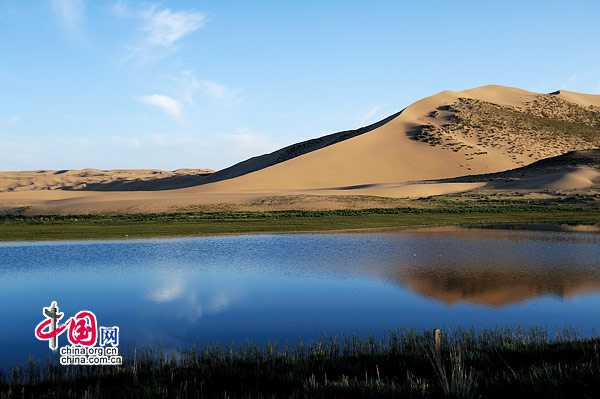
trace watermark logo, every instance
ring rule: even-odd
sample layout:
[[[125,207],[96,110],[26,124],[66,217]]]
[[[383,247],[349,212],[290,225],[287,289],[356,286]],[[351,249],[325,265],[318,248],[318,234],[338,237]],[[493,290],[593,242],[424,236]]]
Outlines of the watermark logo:
[[[104,326],[98,326],[96,316],[91,310],[81,310],[61,324],[65,314],[59,311],[57,301],[52,301],[50,306],[41,308],[44,319],[35,327],[34,333],[36,338],[41,341],[47,341],[50,349],[56,351],[59,347],[58,338],[66,331],[69,345],[62,346],[59,351],[61,365],[122,365],[122,356],[118,353],[119,339],[119,326],[108,327]]]

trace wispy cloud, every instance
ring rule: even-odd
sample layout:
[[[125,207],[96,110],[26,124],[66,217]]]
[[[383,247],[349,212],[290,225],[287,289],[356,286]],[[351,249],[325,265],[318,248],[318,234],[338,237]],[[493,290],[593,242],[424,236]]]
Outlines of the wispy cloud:
[[[205,14],[193,11],[173,11],[167,8],[162,9],[157,6],[152,6],[142,11],[141,16],[143,22],[141,29],[147,36],[147,43],[154,46],[167,47],[173,47],[179,40],[201,28],[204,24],[206,20]]]
[[[203,95],[218,100],[227,100],[234,101],[239,99],[239,91],[230,88],[225,85],[213,80],[201,79],[197,78],[193,72],[186,70],[174,78],[175,82],[180,88],[182,97],[185,102],[191,104],[195,103],[195,98],[199,95]]]
[[[198,97],[202,96],[222,102],[230,103],[239,99],[238,92],[233,90],[222,84],[211,80],[199,79],[192,73],[188,71],[182,73],[174,78],[176,88],[170,90],[179,94],[173,96],[158,94],[153,94],[139,97],[138,100],[147,105],[159,108],[175,120],[181,123],[184,113],[184,108],[196,106]]]
[[[204,26],[208,18],[204,13],[192,10],[182,11],[177,11],[154,4],[141,7],[133,7],[122,1],[113,4],[112,10],[114,15],[120,18],[130,18],[138,21],[138,29],[141,33],[141,37],[134,45],[130,46],[130,53],[127,58],[145,60],[158,58],[176,50],[179,42]]]
[[[52,9],[62,26],[69,34],[79,36],[81,35],[85,18],[85,13],[86,5],[84,0],[50,0]]]
[[[173,98],[166,95],[154,94],[151,95],[143,96],[138,99],[143,103],[157,108],[164,112],[175,120],[177,121],[181,121],[183,117],[183,110],[181,105],[178,101]]]

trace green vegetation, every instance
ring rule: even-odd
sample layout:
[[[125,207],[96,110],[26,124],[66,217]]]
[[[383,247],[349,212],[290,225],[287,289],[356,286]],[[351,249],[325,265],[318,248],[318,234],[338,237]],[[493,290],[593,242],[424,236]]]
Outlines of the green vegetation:
[[[233,212],[150,214],[99,216],[94,215],[76,216],[0,216],[0,240],[36,240],[134,238],[273,232],[306,232],[375,229],[396,229],[427,226],[474,226],[478,225],[543,223],[550,224],[600,224],[600,201],[574,198],[546,200],[495,200],[475,199],[467,201],[450,197],[417,202],[418,207],[365,209],[361,210],[252,212]]]
[[[596,144],[600,137],[600,112],[593,112],[564,101],[564,107],[569,107],[564,115],[558,115],[550,110],[545,113],[532,113],[539,110],[535,108],[524,112],[511,108],[474,100],[463,100],[473,113],[477,113],[481,118],[464,119],[463,123],[489,123],[493,126],[507,128],[517,131],[536,132],[550,139],[562,136],[582,138]],[[578,109],[579,113],[573,112],[573,108]]]
[[[600,342],[599,338],[581,339],[568,332],[551,339],[545,331],[494,330],[481,332],[459,331],[441,337],[439,351],[435,347],[433,333],[396,332],[382,339],[328,338],[307,345],[285,346],[270,345],[229,348],[208,347],[169,353],[149,350],[126,355],[124,365],[118,367],[60,366],[52,364],[41,366],[32,361],[24,367],[15,369],[0,379],[0,399],[19,398],[195,398],[199,397],[242,398],[426,398],[449,397],[457,398],[566,397],[591,398],[600,396]]]
[[[537,160],[565,153],[567,151],[598,148],[600,144],[600,108],[594,107],[586,108],[569,102],[552,95],[540,95],[522,107],[505,106],[474,99],[460,98],[451,105],[442,106],[430,114],[430,118],[437,119],[437,124],[428,123],[415,128],[411,135],[413,139],[427,143],[432,146],[440,146],[456,151],[468,151],[466,161],[487,153],[487,149],[502,148],[514,161],[526,154],[530,160]]]

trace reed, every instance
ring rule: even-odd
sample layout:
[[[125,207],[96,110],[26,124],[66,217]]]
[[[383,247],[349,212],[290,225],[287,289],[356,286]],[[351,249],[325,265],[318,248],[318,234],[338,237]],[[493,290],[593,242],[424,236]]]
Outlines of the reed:
[[[532,397],[598,397],[600,390],[600,338],[579,338],[568,332],[551,337],[543,330],[517,330],[455,331],[437,335],[433,332],[395,331],[381,339],[350,337],[330,337],[308,344],[287,345],[269,344],[260,346],[251,344],[235,347],[205,346],[169,352],[155,349],[135,350],[127,355],[125,364],[120,367],[63,367],[52,364],[39,364],[32,360],[0,376],[0,398],[127,398],[142,397],[165,398],[228,397],[261,398],[281,397],[296,398],[408,397],[417,398],[451,397],[456,398],[504,398],[510,395],[528,395]],[[436,335],[439,339],[439,351],[436,347]]]

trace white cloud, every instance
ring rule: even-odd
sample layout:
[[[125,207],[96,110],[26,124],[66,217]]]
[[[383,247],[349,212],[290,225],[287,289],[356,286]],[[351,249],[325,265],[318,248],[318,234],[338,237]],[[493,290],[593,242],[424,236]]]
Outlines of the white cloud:
[[[192,10],[179,11],[153,4],[138,7],[131,5],[123,0],[120,0],[112,5],[112,14],[119,18],[126,18],[135,21],[140,35],[138,39],[126,45],[127,54],[124,58],[124,62],[133,62],[143,64],[156,61],[178,50],[179,42],[204,26],[208,18],[204,13]]]
[[[170,47],[176,44],[179,40],[201,28],[206,23],[206,15],[202,13],[193,11],[173,11],[166,8],[162,9],[157,6],[151,6],[141,12],[142,25],[141,29],[147,36],[147,43],[154,46],[166,47]]]
[[[144,96],[138,98],[142,103],[159,108],[161,110],[177,121],[181,121],[183,116],[183,110],[181,105],[178,101],[171,97],[165,95],[155,94]]]
[[[239,99],[239,95],[238,91],[232,89],[216,81],[203,79],[198,79],[192,71],[183,71],[180,75],[174,78],[176,84],[180,86],[183,100],[189,104],[193,104],[197,95],[201,94],[217,100],[224,100],[235,101]]]
[[[61,23],[64,29],[68,31],[69,33],[79,35],[81,32],[85,17],[85,7],[86,5],[84,0],[50,0],[53,11]]]
[[[170,78],[174,81],[174,88],[168,91],[177,93],[171,96],[160,94],[155,94],[139,97],[139,101],[147,105],[157,107],[177,121],[181,122],[183,118],[184,108],[196,106],[196,100],[200,95],[220,101],[220,104],[225,103],[232,103],[239,99],[237,92],[220,83],[210,80],[198,79],[191,71],[185,71],[175,77]]]

